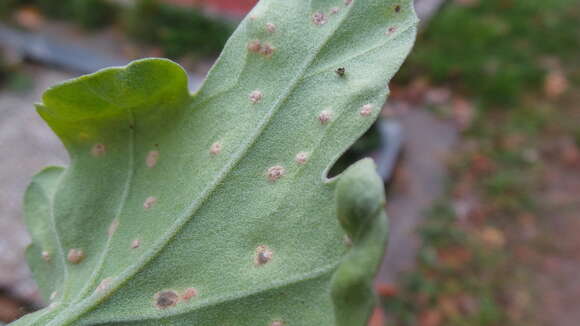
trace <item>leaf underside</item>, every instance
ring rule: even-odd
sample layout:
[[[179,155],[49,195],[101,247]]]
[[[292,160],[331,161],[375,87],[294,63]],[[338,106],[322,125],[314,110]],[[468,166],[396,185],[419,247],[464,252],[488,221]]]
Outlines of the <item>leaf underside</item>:
[[[186,73],[176,64],[164,59],[142,59],[122,68],[111,68],[58,85],[46,91],[37,110],[62,141],[72,160],[67,168],[50,167],[36,175],[25,197],[27,222],[33,241],[26,254],[48,308],[19,319],[14,325],[265,325],[363,325],[368,317],[368,287],[381,256],[386,229],[382,208],[366,210],[382,203],[382,186],[371,163],[365,160],[333,180],[325,178],[330,166],[376,119],[388,93],[387,83],[402,63],[414,42],[417,20],[410,0],[261,0],[237,29],[197,94],[188,93]],[[351,250],[344,242],[345,233],[354,240]]]

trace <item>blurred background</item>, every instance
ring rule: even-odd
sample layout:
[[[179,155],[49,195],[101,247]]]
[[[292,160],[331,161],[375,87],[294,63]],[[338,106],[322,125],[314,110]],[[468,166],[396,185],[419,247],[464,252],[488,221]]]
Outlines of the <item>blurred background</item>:
[[[416,0],[416,6],[423,21],[415,49],[391,85],[392,93],[381,119],[336,165],[334,174],[362,156],[373,156],[378,161],[388,189],[387,208],[393,225],[388,253],[376,283],[386,317],[375,319],[373,325],[418,326],[504,326],[519,325],[576,326],[580,324],[580,132],[580,0]],[[66,164],[67,158],[59,142],[34,112],[33,105],[48,86],[110,65],[122,65],[136,58],[156,56],[173,58],[189,71],[192,91],[197,88],[235,26],[257,1],[251,0],[0,0],[0,211],[0,324],[9,322],[43,305],[24,261],[23,249],[30,240],[22,221],[21,198],[31,176],[46,164]]]

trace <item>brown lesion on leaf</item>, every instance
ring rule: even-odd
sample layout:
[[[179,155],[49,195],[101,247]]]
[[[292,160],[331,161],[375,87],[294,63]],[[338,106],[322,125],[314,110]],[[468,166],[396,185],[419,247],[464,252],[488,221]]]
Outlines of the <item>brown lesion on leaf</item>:
[[[136,249],[140,247],[140,240],[138,239],[134,239],[131,243],[131,247],[132,249]]]
[[[265,42],[263,43],[258,40],[253,40],[249,42],[247,47],[250,52],[259,54],[267,58],[271,57],[274,53],[276,49],[275,47],[270,44],[271,43]],[[269,28],[275,30],[275,26],[273,25]]]
[[[254,90],[249,94],[249,98],[252,104],[256,104],[260,102],[261,101],[263,97],[263,93],[259,90]]]
[[[50,252],[49,252],[45,250],[46,251],[42,251],[41,256],[44,261],[49,262],[50,262],[52,257],[51,258]]]
[[[164,290],[155,294],[154,298],[154,302],[155,306],[159,309],[166,309],[174,306],[178,303],[180,298],[176,291],[170,290]]]
[[[307,163],[308,159],[308,153],[306,152],[300,152],[296,155],[295,160],[298,164],[303,164]]]
[[[157,198],[156,197],[150,196],[144,202],[143,206],[145,209],[149,209],[153,207],[153,205],[157,202]]]
[[[271,249],[264,245],[261,245],[256,248],[255,260],[254,261],[257,266],[261,266],[266,264],[271,261],[273,257],[273,253]]]
[[[214,155],[218,155],[221,151],[222,149],[222,144],[219,142],[214,142],[210,147],[210,154]]]
[[[152,168],[155,167],[159,158],[160,152],[157,150],[153,150],[148,153],[148,154],[145,161],[146,161],[146,165],[148,168]]]
[[[279,165],[278,165],[270,167],[267,171],[267,176],[269,180],[273,182],[276,181],[281,178],[285,173],[285,168]]]
[[[327,109],[328,110],[324,110],[319,113],[318,120],[319,120],[321,124],[326,124],[330,121],[332,117],[332,113],[331,110]]]
[[[322,12],[315,12],[312,16],[312,21],[314,24],[319,26],[322,25],[326,24],[327,20],[327,19],[326,15]]]
[[[85,257],[84,253],[82,249],[74,248],[73,248],[69,250],[67,257],[67,259],[70,263],[75,264],[79,264]]]
[[[106,154],[106,147],[105,145],[101,143],[98,143],[94,145],[93,146],[91,149],[91,155],[95,157],[100,157]]]
[[[266,26],[266,30],[271,33],[274,33],[275,32],[277,28],[275,24],[271,23],[267,23]]]
[[[250,52],[259,53],[259,52],[261,48],[261,42],[258,40],[253,40],[249,42],[247,47]]]
[[[259,52],[259,53],[265,57],[271,57],[273,54],[275,50],[275,49],[271,44],[266,42],[266,43],[263,44]]]
[[[370,104],[364,104],[360,110],[360,115],[363,116],[370,116],[373,112],[373,106]]]
[[[181,297],[182,299],[187,301],[193,298],[198,296],[198,292],[197,289],[193,288],[187,288],[183,293]]]

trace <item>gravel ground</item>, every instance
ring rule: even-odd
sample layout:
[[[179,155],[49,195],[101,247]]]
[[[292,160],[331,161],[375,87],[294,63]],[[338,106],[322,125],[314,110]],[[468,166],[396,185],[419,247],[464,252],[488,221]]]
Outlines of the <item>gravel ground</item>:
[[[31,280],[29,271],[23,259],[23,251],[30,240],[22,221],[22,196],[32,176],[46,165],[59,165],[66,164],[66,155],[57,138],[44,123],[34,110],[33,103],[38,102],[43,91],[48,87],[64,80],[73,77],[68,74],[44,68],[34,67],[26,69],[34,77],[35,83],[31,89],[25,93],[0,91],[0,164],[0,287],[8,290],[17,296],[38,301],[38,297],[35,283]]]

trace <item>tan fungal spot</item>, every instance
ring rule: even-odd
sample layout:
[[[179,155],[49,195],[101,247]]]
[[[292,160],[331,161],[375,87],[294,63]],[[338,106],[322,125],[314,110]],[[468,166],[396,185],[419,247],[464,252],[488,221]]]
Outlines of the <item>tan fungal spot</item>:
[[[298,164],[305,164],[308,160],[308,153],[306,152],[300,152],[296,155],[295,160]]]
[[[256,104],[262,100],[263,96],[262,92],[258,90],[255,90],[250,93],[249,98],[252,103],[252,104]]]
[[[277,165],[270,167],[267,171],[267,176],[270,181],[275,181],[282,177],[285,173],[285,169],[281,166]]]
[[[331,8],[330,13],[332,15],[339,13],[340,9],[341,8],[336,7],[332,7],[334,8]]]
[[[153,150],[149,152],[146,158],[146,163],[147,167],[151,168],[155,167],[159,158],[160,153],[156,150]]]
[[[259,266],[263,265],[267,263],[272,260],[273,256],[273,252],[266,246],[265,245],[261,245],[257,247],[256,251],[255,260],[255,264]]]
[[[41,255],[42,259],[46,261],[46,262],[50,262],[51,260],[51,256],[49,252],[47,251],[42,251]]]
[[[275,50],[275,48],[268,43],[264,43],[261,48],[259,52],[262,55],[266,57],[271,57]]]
[[[58,292],[57,291],[53,291],[50,296],[49,299],[51,301],[55,300],[58,294]]]
[[[165,290],[159,292],[155,294],[154,298],[155,302],[155,306],[160,309],[165,309],[174,306],[178,303],[179,299],[178,295],[175,291],[171,290]]]
[[[346,6],[350,5],[352,2],[352,0],[345,0],[344,3]]]
[[[103,156],[106,152],[106,147],[104,144],[98,143],[91,148],[91,155],[93,155],[95,157],[99,157]]]
[[[220,142],[216,142],[212,144],[210,148],[210,154],[215,155],[217,155],[221,152],[222,148],[222,144]]]
[[[157,202],[157,198],[155,197],[151,196],[145,199],[143,206],[145,209],[149,209]]]
[[[267,23],[266,26],[266,30],[271,33],[274,33],[275,32],[277,28],[275,24],[271,23]]]
[[[360,115],[363,116],[368,116],[372,114],[373,112],[373,106],[370,104],[364,104],[360,111]]]
[[[109,288],[113,280],[111,277],[109,277],[104,279],[103,279],[97,287],[96,290],[96,292],[103,292]]]
[[[275,49],[271,44],[267,43],[267,42],[263,44],[258,40],[254,40],[249,42],[247,47],[250,52],[258,53],[266,57],[270,57],[274,53]]]
[[[321,111],[318,117],[318,121],[319,120],[321,124],[325,124],[329,122],[331,120],[332,116],[332,112],[329,110],[325,110]]]
[[[182,295],[182,299],[185,300],[189,300],[192,298],[197,296],[198,294],[197,290],[194,288],[187,288]]]
[[[140,240],[138,239],[134,239],[131,243],[131,248],[134,249],[139,248],[140,244]]]
[[[107,232],[109,237],[111,237],[116,231],[118,227],[119,223],[120,222],[116,219],[114,219],[110,225]]]
[[[274,321],[269,325],[272,326],[283,326],[284,324],[283,322],[278,320],[279,321]]]
[[[249,51],[256,53],[259,53],[261,49],[261,44],[259,40],[253,40],[249,42],[247,47]]]
[[[71,263],[73,264],[77,264],[81,262],[84,258],[84,254],[83,250],[76,248],[72,248],[74,249],[70,249],[67,256],[67,260]]]
[[[315,25],[324,25],[327,21],[327,19],[324,13],[320,12],[313,13],[312,20]]]

